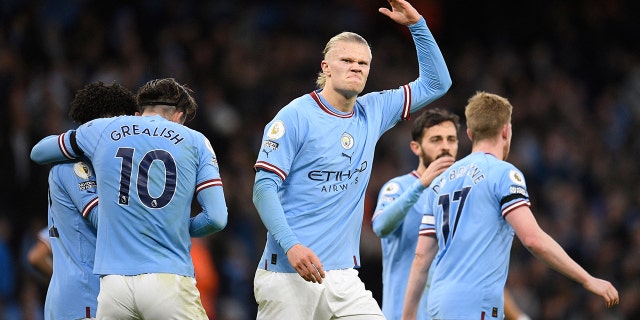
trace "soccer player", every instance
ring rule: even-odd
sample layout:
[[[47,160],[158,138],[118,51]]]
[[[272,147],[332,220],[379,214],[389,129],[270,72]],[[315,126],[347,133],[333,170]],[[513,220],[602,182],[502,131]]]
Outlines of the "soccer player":
[[[443,57],[423,18],[407,1],[389,0],[391,9],[380,7],[379,11],[397,23],[407,26],[413,37],[417,51],[419,76],[415,81],[395,89],[359,95],[363,90],[369,73],[372,56],[368,42],[356,33],[343,32],[330,39],[325,48],[317,83],[319,89],[295,99],[282,109],[266,126],[257,162],[253,201],[268,232],[266,245],[254,277],[254,292],[258,307],[257,319],[314,319],[349,318],[384,319],[380,307],[360,279],[356,268],[360,267],[359,244],[363,216],[365,191],[370,177],[375,146],[381,135],[401,120],[445,94],[451,85],[451,80]]]
[[[136,98],[142,115],[97,119],[58,136],[56,144],[45,138],[33,148],[31,156],[34,161],[41,163],[86,155],[94,165],[99,199],[99,213],[94,273],[101,275],[97,317],[103,319],[207,319],[195,284],[194,269],[190,254],[191,237],[202,237],[221,230],[227,223],[227,210],[216,156],[210,143],[204,135],[183,125],[186,119],[193,115],[197,106],[190,89],[170,78],[150,80],[138,90]],[[203,211],[190,218],[192,200],[195,195]]]
[[[48,183],[49,187],[48,216],[48,239],[53,259],[53,271],[47,292],[44,311],[46,319],[70,319],[95,318],[97,309],[97,298],[99,291],[99,277],[93,273],[96,239],[95,223],[98,200],[94,171],[90,162],[84,157],[53,165],[49,172]],[[106,85],[100,81],[87,85],[78,91],[71,103],[69,115],[74,122],[82,124],[98,118],[125,115],[134,115],[138,110],[134,94],[117,83]],[[50,254],[42,248],[29,255],[30,260],[45,262]]]
[[[429,265],[435,260],[428,300],[428,311],[431,319],[502,319],[504,315],[504,302],[503,289],[507,278],[510,252],[514,232],[529,251],[552,268],[583,285],[585,289],[603,298],[607,307],[611,307],[619,303],[618,292],[610,282],[593,277],[572,259],[568,255],[559,244],[540,228],[530,209],[529,196],[523,174],[514,166],[506,161],[510,148],[512,133],[511,119],[512,107],[508,100],[497,95],[484,92],[478,92],[469,99],[465,110],[467,133],[472,142],[472,153],[454,164],[438,177],[427,190],[427,199],[420,232],[426,235],[419,238],[409,278],[405,303],[420,296],[425,286]],[[405,309],[405,319],[415,319],[415,313]]]
[[[387,319],[401,319],[405,291],[416,246],[425,198],[422,191],[444,170],[453,164],[458,151],[458,130],[460,126],[458,116],[442,109],[432,108],[421,113],[414,121],[411,133],[412,139],[409,145],[411,150],[418,158],[418,167],[410,173],[396,177],[384,184],[379,194],[377,205],[372,218],[372,229],[381,239],[383,272],[382,277],[383,290],[382,311]],[[426,310],[426,301],[427,295],[425,291],[420,303],[420,310]],[[418,319],[428,319],[425,312],[420,312]]]
[[[414,121],[410,146],[411,150],[418,158],[418,167],[410,173],[391,179],[381,189],[372,220],[373,231],[381,238],[383,261],[383,297],[382,310],[387,319],[401,319],[407,282],[416,246],[426,198],[423,192],[435,178],[454,162],[458,149],[458,132],[460,125],[458,116],[442,109],[434,108],[423,111]],[[507,320],[526,319],[526,315],[518,307],[513,299],[505,300],[505,315],[508,315]],[[426,312],[427,308],[428,284],[419,301],[413,301],[418,306],[417,319],[429,319]],[[505,289],[505,297],[510,293]]]

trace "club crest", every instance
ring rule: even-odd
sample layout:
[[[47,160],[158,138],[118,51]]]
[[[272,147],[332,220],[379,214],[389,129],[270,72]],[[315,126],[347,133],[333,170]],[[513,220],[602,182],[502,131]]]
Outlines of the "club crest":
[[[341,141],[341,145],[344,149],[348,150],[352,148],[354,144],[354,140],[352,136],[348,133],[346,132],[342,134]]]

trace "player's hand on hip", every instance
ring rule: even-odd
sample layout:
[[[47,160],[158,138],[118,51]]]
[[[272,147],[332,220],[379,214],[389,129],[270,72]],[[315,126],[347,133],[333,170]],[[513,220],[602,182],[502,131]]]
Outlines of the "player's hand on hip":
[[[587,282],[584,286],[587,290],[602,297],[605,301],[607,308],[610,308],[618,304],[619,304],[619,297],[617,289],[608,281],[600,279],[594,277]]]
[[[407,1],[403,0],[387,0],[391,7],[391,10],[385,7],[379,8],[379,12],[387,16],[393,20],[397,23],[407,26],[414,24],[419,21],[421,16],[417,10]]]
[[[302,278],[309,282],[318,283],[322,283],[325,273],[320,260],[312,250],[301,244],[296,244],[287,251],[287,256],[290,263]]]

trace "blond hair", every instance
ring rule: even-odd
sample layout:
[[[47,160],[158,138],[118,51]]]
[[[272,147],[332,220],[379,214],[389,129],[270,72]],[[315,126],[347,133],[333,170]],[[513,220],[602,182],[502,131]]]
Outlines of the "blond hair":
[[[510,124],[513,107],[507,99],[498,95],[480,91],[474,94],[468,101],[465,111],[466,121],[467,127],[470,132],[472,140],[474,144],[480,140],[491,139],[495,138],[500,132],[505,124]]]
[[[328,52],[331,51],[337,42],[348,42],[359,43],[365,45],[370,48],[368,42],[361,36],[355,33],[351,32],[343,32],[336,35],[329,40],[326,45],[323,51],[323,59],[326,58]],[[326,76],[323,71],[319,71],[316,83],[317,88],[323,89],[326,83]]]

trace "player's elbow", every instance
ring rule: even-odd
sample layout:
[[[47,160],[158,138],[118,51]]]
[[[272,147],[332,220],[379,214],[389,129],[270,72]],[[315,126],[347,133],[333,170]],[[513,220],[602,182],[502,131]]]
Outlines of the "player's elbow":
[[[544,250],[545,250],[542,237],[537,233],[529,233],[531,234],[527,234],[520,237],[519,238],[524,247],[529,251],[535,254],[537,254]]]
[[[57,140],[58,136],[54,135],[49,135],[51,136],[46,137],[41,140],[31,149],[30,156],[31,160],[39,164],[46,164],[51,162],[55,160],[50,158],[51,154],[48,154],[48,151],[51,151],[51,148],[57,146]]]
[[[213,221],[213,225],[214,225],[216,230],[215,232],[219,231],[223,229],[227,226],[228,220],[228,214],[223,214],[225,215],[222,215]]]
[[[441,97],[445,95],[451,87],[452,85],[452,80],[449,74],[447,73],[439,77],[439,85],[435,87],[435,90],[434,95],[438,97]]]
[[[220,231],[225,228],[228,222],[228,210],[225,205],[224,207],[219,206],[216,210],[216,214],[212,215],[211,214],[207,214],[208,225],[210,229],[210,233],[214,233]]]
[[[254,186],[252,196],[252,201],[255,207],[256,206],[257,206],[261,198],[261,194],[256,187],[257,186]]]
[[[375,234],[379,237],[381,238],[385,236],[386,235],[383,231],[380,225],[381,224],[376,223],[375,219],[372,223],[372,229]]]
[[[38,164],[45,164],[43,152],[42,151],[38,144],[32,148],[30,155],[31,160],[37,163]]]
[[[377,220],[373,220],[372,223],[372,229],[373,231],[378,237],[383,238],[387,236],[390,232],[384,225]]]

